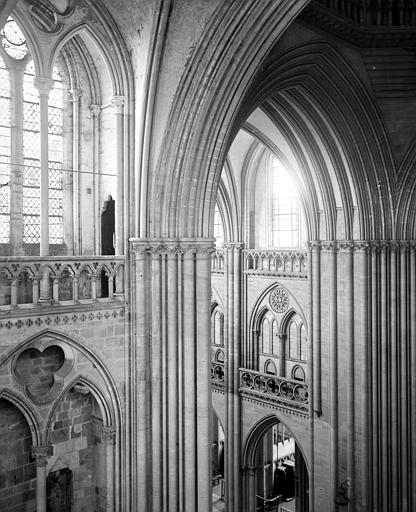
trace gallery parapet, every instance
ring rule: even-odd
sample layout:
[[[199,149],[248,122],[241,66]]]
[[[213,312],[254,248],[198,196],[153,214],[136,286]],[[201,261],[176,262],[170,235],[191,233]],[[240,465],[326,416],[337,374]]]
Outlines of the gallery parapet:
[[[282,277],[307,279],[307,271],[308,255],[307,251],[285,250],[244,250],[244,271],[249,274],[274,275]]]
[[[240,394],[244,397],[270,405],[274,405],[278,408],[297,413],[308,414],[308,404],[309,400],[308,391],[308,386],[305,382],[287,379],[247,369],[240,368]]]
[[[105,300],[124,300],[124,274],[125,260],[124,256],[114,256],[48,256],[0,257],[0,287],[2,291],[0,298],[0,311],[9,311],[16,308],[43,305],[48,306]]]

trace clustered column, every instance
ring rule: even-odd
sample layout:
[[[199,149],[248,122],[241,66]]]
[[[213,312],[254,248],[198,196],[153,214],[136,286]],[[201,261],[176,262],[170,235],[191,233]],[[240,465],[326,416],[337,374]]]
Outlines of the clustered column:
[[[137,445],[136,474],[137,488],[145,494],[140,497],[141,503],[146,499],[146,511],[176,511],[193,512],[211,510],[211,435],[212,421],[210,362],[210,268],[213,239],[135,239],[130,242],[134,261],[135,283],[136,323],[137,343],[132,348],[135,356],[134,383],[131,391],[140,398],[142,406],[133,412],[133,429],[137,425],[140,441]]]
[[[240,454],[241,450],[240,419],[239,377],[241,334],[241,301],[242,279],[241,263],[243,244],[239,243],[225,243],[226,257],[225,275],[227,288],[226,295],[226,301],[225,330],[226,334],[225,343],[226,347],[225,360],[225,386],[226,408],[225,443],[225,484],[226,490],[225,495],[228,512],[240,511]]]

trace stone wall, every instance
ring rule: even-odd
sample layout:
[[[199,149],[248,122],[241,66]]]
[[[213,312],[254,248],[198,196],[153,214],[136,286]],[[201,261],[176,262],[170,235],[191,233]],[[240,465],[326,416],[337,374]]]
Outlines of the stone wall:
[[[0,511],[5,512],[34,512],[36,508],[36,467],[31,455],[32,438],[29,426],[21,412],[12,404],[4,399],[0,399]]]

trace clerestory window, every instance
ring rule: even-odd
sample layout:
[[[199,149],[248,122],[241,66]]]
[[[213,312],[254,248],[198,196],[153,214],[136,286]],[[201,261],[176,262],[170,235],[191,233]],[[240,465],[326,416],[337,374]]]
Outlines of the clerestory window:
[[[57,66],[53,69],[53,86],[49,94],[48,109],[48,129],[41,134],[39,92],[35,85],[36,73],[24,35],[15,21],[10,16],[1,32],[0,79],[0,243],[13,245],[17,248],[23,244],[40,244],[40,157],[41,137],[47,137],[49,149],[48,167],[49,193],[49,244],[63,244],[63,188],[62,183],[63,161],[63,106],[64,88],[61,74]]]

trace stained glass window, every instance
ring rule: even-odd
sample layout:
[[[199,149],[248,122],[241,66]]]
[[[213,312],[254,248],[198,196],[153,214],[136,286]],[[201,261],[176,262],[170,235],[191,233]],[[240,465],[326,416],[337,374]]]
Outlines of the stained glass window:
[[[0,55],[0,243],[8,243],[10,239],[10,130],[10,83],[9,74]]]
[[[59,244],[63,242],[63,226],[62,219],[63,199],[62,176],[63,148],[63,89],[62,80],[58,69],[54,67],[53,74],[54,85],[49,96],[48,123],[49,159],[49,240],[51,244]]]
[[[14,18],[9,17],[1,31],[1,42],[4,49],[9,56],[15,59],[20,60],[24,58],[28,53],[28,46],[24,36],[22,32],[19,27],[13,19]]]
[[[23,106],[24,113],[23,134],[23,159],[24,163],[23,182],[23,243],[40,243],[40,121],[39,100],[38,93],[34,85],[35,72],[32,60],[27,66],[24,73],[23,94],[24,101]]]

